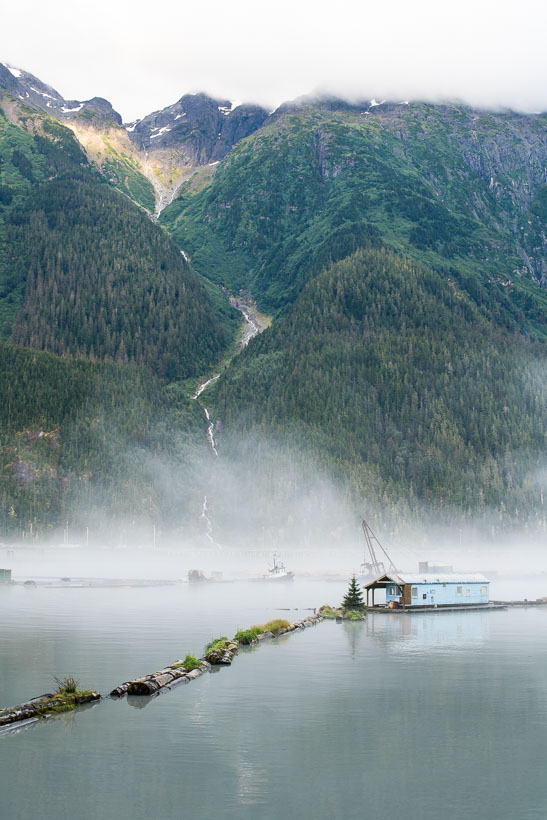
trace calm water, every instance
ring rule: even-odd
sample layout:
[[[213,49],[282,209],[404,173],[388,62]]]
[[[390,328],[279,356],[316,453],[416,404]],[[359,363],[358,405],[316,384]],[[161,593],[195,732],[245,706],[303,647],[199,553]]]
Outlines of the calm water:
[[[547,610],[516,610],[508,612],[370,616],[365,624],[325,624],[240,654],[232,666],[155,698],[111,701],[0,737],[1,820],[95,820],[182,817],[262,820],[406,817],[421,820],[472,818],[524,820],[547,817]],[[84,684],[106,692],[127,678],[157,669],[188,652],[199,654],[207,639],[284,613],[278,607],[310,607],[339,600],[345,585],[296,581],[283,589],[244,582],[196,589],[186,586],[147,589],[99,590],[8,588],[0,593],[0,701],[7,705],[51,689],[52,675],[74,674]],[[307,612],[290,612],[291,621]]]

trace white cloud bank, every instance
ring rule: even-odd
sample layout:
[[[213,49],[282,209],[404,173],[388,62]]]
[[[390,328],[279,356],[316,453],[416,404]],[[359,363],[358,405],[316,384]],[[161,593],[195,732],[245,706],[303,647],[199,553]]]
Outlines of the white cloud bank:
[[[458,3],[439,0],[388,0],[371,2],[308,0],[276,0],[275,4],[246,0],[210,0],[206,3],[169,0],[155,4],[122,0],[97,0],[92,5],[66,0],[26,0],[3,9],[0,37],[0,59],[31,71],[68,98],[85,99],[95,95],[107,97],[127,122],[171,103],[188,91],[202,90],[220,97],[255,101],[272,108],[284,100],[318,90],[349,96],[382,99],[462,99],[472,104],[529,111],[547,110],[547,4],[542,0],[462,0]]]

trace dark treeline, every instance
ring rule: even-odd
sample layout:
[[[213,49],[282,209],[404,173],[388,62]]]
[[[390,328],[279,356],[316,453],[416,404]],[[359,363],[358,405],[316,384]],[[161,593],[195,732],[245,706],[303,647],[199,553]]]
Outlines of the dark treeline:
[[[215,319],[205,292],[172,242],[129,201],[103,183],[85,182],[68,179],[46,184],[37,189],[29,203],[11,216],[8,235],[12,251],[11,262],[15,284],[25,281],[23,306],[14,323],[12,339],[15,343],[60,354],[143,364],[162,377],[178,379],[201,373],[214,362],[226,344],[222,328]]]

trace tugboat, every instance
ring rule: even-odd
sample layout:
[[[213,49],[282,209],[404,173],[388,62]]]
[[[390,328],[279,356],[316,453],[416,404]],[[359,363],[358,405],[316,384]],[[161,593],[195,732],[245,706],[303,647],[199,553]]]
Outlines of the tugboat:
[[[284,565],[279,559],[279,555],[274,552],[273,555],[273,565],[268,570],[267,574],[261,576],[256,580],[265,581],[284,581],[293,580],[294,576],[293,572],[286,569]]]

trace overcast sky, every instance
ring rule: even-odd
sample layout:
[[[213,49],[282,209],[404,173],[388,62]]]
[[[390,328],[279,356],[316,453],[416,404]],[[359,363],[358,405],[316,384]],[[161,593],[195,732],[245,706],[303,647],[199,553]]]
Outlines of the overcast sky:
[[[200,90],[233,100],[255,101],[272,108],[284,100],[315,91],[379,99],[462,99],[476,105],[511,107],[527,111],[547,110],[547,0],[378,0],[373,3],[344,0],[210,0],[206,2],[99,0],[87,4],[77,0],[23,0],[3,6],[1,18],[0,60],[29,71],[56,88],[67,100],[106,96],[127,122],[170,104],[187,92]]]

